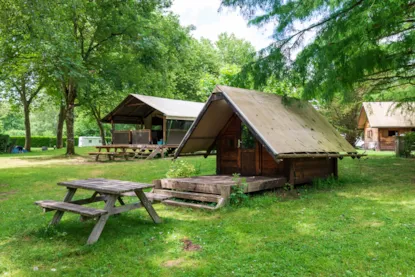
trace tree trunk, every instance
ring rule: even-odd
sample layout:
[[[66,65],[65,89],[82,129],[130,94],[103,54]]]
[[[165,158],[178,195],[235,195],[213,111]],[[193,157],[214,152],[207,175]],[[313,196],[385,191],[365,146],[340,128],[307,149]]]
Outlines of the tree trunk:
[[[56,137],[56,147],[59,149],[63,148],[63,130],[65,118],[65,113],[66,115],[65,109],[65,105],[62,103],[61,102],[58,118],[57,130]]]
[[[66,155],[74,155],[75,153],[75,149],[74,128],[74,113],[76,94],[77,94],[76,87],[71,83],[73,82],[69,82],[69,84],[65,89],[66,115],[65,122],[66,120],[67,140],[66,151]]]
[[[97,121],[96,119],[99,128],[100,136],[102,140],[102,145],[106,145],[105,131],[102,123],[98,118]]]
[[[25,142],[24,149],[28,150],[26,151],[31,151],[31,134],[30,115],[30,110],[29,106],[30,104],[25,101],[24,101],[23,105],[24,107],[24,113],[25,131]]]

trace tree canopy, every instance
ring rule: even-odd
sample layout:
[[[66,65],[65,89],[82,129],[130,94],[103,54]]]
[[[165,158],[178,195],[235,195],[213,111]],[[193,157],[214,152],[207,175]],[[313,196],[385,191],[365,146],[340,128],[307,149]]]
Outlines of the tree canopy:
[[[275,26],[272,45],[261,51],[259,59],[245,67],[240,77],[241,84],[251,75],[256,87],[260,87],[267,83],[269,77],[288,80],[301,91],[302,96],[309,99],[317,97],[330,100],[337,92],[346,97],[352,97],[357,92],[367,95],[375,94],[379,96],[391,90],[406,90],[414,85],[415,69],[414,59],[415,31],[415,2],[406,0],[373,1],[359,0],[311,0],[307,1],[281,0],[222,0],[222,6],[238,8],[250,20],[250,24],[259,26],[269,24]],[[411,94],[399,99],[406,101],[415,101],[415,95]]]

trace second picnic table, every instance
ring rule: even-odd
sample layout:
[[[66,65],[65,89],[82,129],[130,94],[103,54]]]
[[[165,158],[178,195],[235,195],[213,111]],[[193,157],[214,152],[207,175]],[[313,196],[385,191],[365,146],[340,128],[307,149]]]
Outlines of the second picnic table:
[[[67,193],[62,202],[50,200],[36,201],[36,204],[44,208],[44,212],[57,210],[50,224],[55,225],[59,223],[64,213],[69,212],[80,214],[82,220],[93,218],[98,218],[97,222],[94,227],[88,239],[87,244],[92,244],[98,240],[109,217],[113,215],[144,207],[154,222],[155,223],[161,223],[161,220],[143,190],[143,189],[153,187],[153,185],[126,181],[101,179],[88,179],[84,180],[79,180],[60,182],[58,185],[67,187]],[[90,198],[72,201],[72,199],[78,189],[90,190],[95,192]],[[138,197],[139,202],[131,204],[125,204],[121,197],[126,195]],[[81,205],[97,202],[104,201],[105,205],[103,209],[98,209]],[[120,206],[115,206],[118,199]]]
[[[158,154],[163,152],[163,146],[155,144],[111,144],[113,145],[108,145],[96,146],[96,149],[98,149],[98,152],[90,152],[89,155],[94,155],[97,162],[101,154],[107,156],[109,160],[113,159],[116,157],[124,157],[127,161],[130,155],[136,157],[143,154],[143,153],[148,150],[152,152],[147,157],[147,159],[151,159]],[[101,150],[105,149],[106,152]],[[113,151],[110,150],[113,149]]]

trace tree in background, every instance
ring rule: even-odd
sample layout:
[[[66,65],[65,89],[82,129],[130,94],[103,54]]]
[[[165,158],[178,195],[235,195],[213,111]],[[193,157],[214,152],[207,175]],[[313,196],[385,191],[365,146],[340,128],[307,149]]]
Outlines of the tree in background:
[[[27,151],[31,151],[31,128],[30,115],[33,102],[36,99],[44,85],[43,81],[40,78],[36,71],[32,69],[33,64],[25,65],[19,65],[12,69],[8,66],[4,66],[4,62],[1,77],[2,81],[0,84],[0,89],[2,92],[2,98],[8,99],[12,105],[21,106],[23,110],[24,117],[25,139],[24,147]]]
[[[336,95],[332,101],[320,103],[319,110],[339,132],[344,135],[344,137],[352,146],[356,146],[356,142],[360,137],[362,131],[358,129],[358,118],[362,105],[362,101],[357,96],[354,100],[344,101],[340,95]]]
[[[31,151],[31,133],[30,114],[33,103],[45,85],[45,75],[41,65],[41,54],[34,46],[35,39],[31,34],[28,19],[22,16],[17,7],[12,1],[5,1],[0,12],[0,88],[1,98],[9,100],[12,105],[21,106],[23,110],[25,130],[25,143],[24,147],[27,151]]]
[[[209,41],[200,40],[209,50],[204,52],[210,53],[210,59],[215,61],[217,67],[216,71],[203,71],[202,75],[199,79],[199,92],[198,90],[199,101],[206,101],[213,89],[215,85],[220,84],[234,86],[238,85],[239,80],[236,78],[244,65],[251,63],[255,60],[256,56],[255,49],[251,43],[243,39],[239,39],[233,34],[222,33],[219,36],[217,41],[213,44]],[[248,83],[250,79],[248,78],[244,81]]]
[[[364,89],[365,95],[384,93],[393,88],[397,89],[414,84],[415,70],[414,58],[415,32],[414,16],[415,2],[406,0],[375,1],[355,0],[325,1],[317,0],[303,1],[261,0],[222,0],[222,5],[241,9],[242,13],[250,20],[251,25],[261,25],[275,22],[274,41],[268,48],[261,51],[259,59],[244,68],[244,72],[253,78],[255,88],[264,85],[270,76],[291,81],[295,87],[302,87],[302,97],[309,99],[313,98],[332,99],[337,92],[343,95],[353,94],[357,89]],[[246,77],[242,73],[240,79],[242,83]],[[412,98],[401,99],[407,101]]]
[[[180,36],[176,36],[173,40],[169,32],[172,28],[166,28],[165,16],[161,11],[171,3],[167,1],[161,0],[137,1],[132,0],[124,1],[98,1],[76,0],[61,2],[54,2],[43,0],[35,3],[23,1],[4,1],[0,7],[2,23],[6,24],[17,15],[27,19],[28,29],[26,33],[34,37],[31,42],[33,47],[42,54],[42,65],[48,73],[59,85],[65,104],[65,116],[67,139],[67,154],[74,154],[74,110],[78,103],[79,93],[86,85],[94,73],[109,69],[110,65],[104,59],[110,57],[109,61],[118,60],[117,66],[123,63],[129,64],[133,61],[150,67],[157,66],[160,61],[159,57],[164,57],[171,51],[180,47]],[[112,72],[116,75],[126,72],[123,68],[112,68]],[[129,71],[128,75],[140,74],[140,72],[133,72]],[[176,43],[173,47],[169,47],[168,43]],[[13,40],[8,40],[8,44],[13,44]],[[168,36],[167,42],[163,39]],[[129,80],[134,82],[134,77]]]
[[[218,51],[219,57],[222,63],[228,64],[232,64],[236,65],[241,66],[251,63],[254,59],[256,52],[255,48],[250,42],[243,39],[238,39],[234,34],[220,33],[217,41],[215,45]]]

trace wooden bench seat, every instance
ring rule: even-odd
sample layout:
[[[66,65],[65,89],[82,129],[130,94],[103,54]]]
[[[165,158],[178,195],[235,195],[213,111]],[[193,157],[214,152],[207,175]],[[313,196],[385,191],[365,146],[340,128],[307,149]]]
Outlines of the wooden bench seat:
[[[97,217],[108,213],[107,212],[106,210],[83,206],[66,202],[62,202],[51,200],[40,200],[42,201],[37,201],[34,203],[46,209],[51,210],[56,210],[66,212],[70,212],[74,213],[79,214],[82,216],[89,217]]]
[[[160,202],[167,199],[171,198],[172,196],[160,194],[153,193],[149,192],[145,192],[146,197],[147,197],[150,202]],[[123,193],[122,196],[132,197],[136,197],[136,194],[133,192],[126,192],[128,193]]]
[[[87,154],[92,155],[115,155],[113,156],[117,155],[121,156],[128,155],[131,153],[129,152],[124,152],[126,153],[120,152],[90,152]]]

